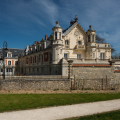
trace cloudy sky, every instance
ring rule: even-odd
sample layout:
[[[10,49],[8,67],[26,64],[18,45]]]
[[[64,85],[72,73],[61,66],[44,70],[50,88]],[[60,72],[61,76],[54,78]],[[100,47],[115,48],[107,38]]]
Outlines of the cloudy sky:
[[[30,44],[30,45],[35,41],[41,40],[47,33],[48,37],[52,32],[52,28],[54,27],[56,21],[59,21],[60,26],[64,29],[68,27],[71,19],[75,20],[74,19],[75,15],[77,15],[79,24],[82,26],[85,31],[87,31],[89,27],[89,25],[92,25],[94,30],[96,30],[96,34],[97,34],[103,38],[115,48],[117,53],[120,53],[120,0],[0,0],[0,48],[2,48],[4,40],[5,42],[6,40],[8,44],[8,48],[23,48]]]

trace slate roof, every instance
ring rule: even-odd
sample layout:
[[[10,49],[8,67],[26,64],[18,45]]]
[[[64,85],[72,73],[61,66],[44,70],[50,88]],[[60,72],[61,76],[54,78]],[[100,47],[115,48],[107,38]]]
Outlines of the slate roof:
[[[68,26],[70,27],[64,30],[63,31],[62,35],[64,36],[65,35],[73,28],[74,28],[75,25],[79,23],[77,22],[75,22],[72,26]]]
[[[20,49],[12,48],[8,48],[8,51],[11,52],[12,52],[12,57],[17,58],[20,56],[21,52],[24,52],[24,49]],[[1,55],[2,53],[3,55],[3,49],[0,49],[0,57]]]

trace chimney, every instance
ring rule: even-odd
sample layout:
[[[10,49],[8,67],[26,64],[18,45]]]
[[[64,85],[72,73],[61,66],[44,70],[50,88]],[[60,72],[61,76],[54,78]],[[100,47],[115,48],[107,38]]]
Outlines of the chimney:
[[[35,44],[37,44],[37,41],[35,41]]]
[[[70,27],[73,23],[73,22],[71,19],[70,23]]]
[[[49,39],[48,38],[47,33],[45,36],[45,40]]]

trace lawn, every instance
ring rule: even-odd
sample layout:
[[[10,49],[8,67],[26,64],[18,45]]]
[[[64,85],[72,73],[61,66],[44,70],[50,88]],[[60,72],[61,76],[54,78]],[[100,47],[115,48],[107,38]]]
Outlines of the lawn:
[[[116,111],[114,111],[106,113],[97,114],[93,115],[80,117],[75,118],[63,119],[66,120],[120,120],[120,110]]]
[[[8,111],[21,110],[37,108],[48,107],[53,106],[68,105],[82,103],[98,101],[109,100],[116,99],[120,99],[120,93],[82,93],[76,94],[78,93],[73,93],[69,94],[0,94],[0,112]]]

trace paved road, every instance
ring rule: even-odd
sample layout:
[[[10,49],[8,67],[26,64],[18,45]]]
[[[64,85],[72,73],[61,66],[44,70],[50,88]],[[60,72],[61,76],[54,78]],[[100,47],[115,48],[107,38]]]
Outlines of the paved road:
[[[70,105],[54,107],[44,108],[40,109],[26,110],[18,111],[8,112],[0,113],[0,120],[53,120],[67,118],[81,116],[94,114],[108,111],[116,110],[120,109],[120,99],[115,100],[106,101],[98,102],[88,103],[80,104]]]

